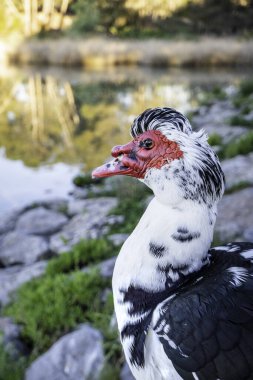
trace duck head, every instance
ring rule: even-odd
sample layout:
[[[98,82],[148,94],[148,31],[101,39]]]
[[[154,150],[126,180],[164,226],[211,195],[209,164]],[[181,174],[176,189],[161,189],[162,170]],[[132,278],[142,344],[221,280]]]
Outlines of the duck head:
[[[109,162],[95,169],[91,175],[96,178],[107,177],[117,175],[126,175],[138,178],[151,188],[159,200],[166,203],[179,203],[182,199],[208,203],[213,203],[220,199],[224,190],[224,176],[218,158],[208,143],[206,134],[202,131],[193,133],[189,120],[179,112],[169,107],[149,109],[145,111],[135,119],[131,128],[131,134],[134,139],[125,145],[115,146],[111,153],[114,158]]]

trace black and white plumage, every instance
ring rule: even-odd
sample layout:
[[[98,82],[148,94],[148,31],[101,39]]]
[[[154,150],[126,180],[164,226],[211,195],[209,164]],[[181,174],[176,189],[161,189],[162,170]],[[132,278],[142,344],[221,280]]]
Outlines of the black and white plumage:
[[[120,174],[130,175],[138,178],[151,188],[155,195],[134,231],[123,245],[116,262],[113,278],[113,287],[115,308],[121,340],[128,363],[135,378],[139,380],[176,380],[180,379],[193,380],[253,380],[253,243],[233,243],[220,247],[210,249],[217,210],[217,204],[224,192],[224,177],[217,157],[207,142],[206,135],[202,132],[192,132],[189,121],[180,113],[170,108],[159,108],[145,111],[133,123],[131,133],[135,140],[124,146],[115,147],[112,152],[115,160],[95,170],[93,175],[99,177]]]

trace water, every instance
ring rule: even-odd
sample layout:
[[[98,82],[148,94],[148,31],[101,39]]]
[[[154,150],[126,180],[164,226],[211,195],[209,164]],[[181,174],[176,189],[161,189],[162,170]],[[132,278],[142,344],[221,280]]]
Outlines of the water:
[[[129,127],[134,118],[146,108],[161,106],[173,107],[184,113],[192,112],[198,105],[202,90],[218,85],[228,90],[253,73],[249,71],[225,70],[167,70],[140,68],[118,68],[105,71],[88,71],[77,69],[47,68],[10,68],[0,71],[0,175],[1,179],[0,200],[0,213],[32,202],[36,200],[67,196],[72,187],[72,179],[82,167],[85,172],[102,163],[109,155],[112,145],[124,143],[129,140]]]

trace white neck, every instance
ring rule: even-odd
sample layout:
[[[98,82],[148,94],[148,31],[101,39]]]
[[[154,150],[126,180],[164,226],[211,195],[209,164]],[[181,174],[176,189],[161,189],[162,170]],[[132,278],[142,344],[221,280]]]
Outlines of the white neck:
[[[130,285],[152,292],[161,292],[174,283],[180,280],[180,276],[184,276],[201,268],[207,260],[208,250],[210,247],[213,235],[213,229],[216,216],[216,204],[210,209],[206,204],[202,203],[194,202],[190,200],[183,200],[178,206],[166,205],[154,198],[150,203],[137,226],[131,235],[124,244],[117,259],[114,271],[113,280],[113,288],[116,312],[120,331],[129,319],[128,310],[128,305],[124,304],[122,290],[127,291]]]

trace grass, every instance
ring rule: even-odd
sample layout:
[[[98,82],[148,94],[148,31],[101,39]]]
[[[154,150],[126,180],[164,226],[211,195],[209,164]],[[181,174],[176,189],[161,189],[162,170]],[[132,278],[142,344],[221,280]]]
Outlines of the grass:
[[[78,270],[83,267],[88,265],[97,263],[102,261],[117,254],[118,252],[118,248],[115,248],[113,244],[109,241],[105,239],[98,239],[96,240],[84,240],[75,245],[70,252],[63,253],[59,257],[51,259],[48,264],[47,269],[47,275],[52,276],[62,273],[67,273]]]
[[[23,326],[21,337],[31,350],[32,357],[36,357],[44,352],[58,339],[63,335],[75,328],[77,324],[85,322],[93,323],[93,314],[102,311],[101,297],[101,293],[104,288],[109,285],[97,272],[93,271],[88,273],[77,272],[70,275],[62,274],[58,274],[52,277],[48,276],[39,279],[35,279],[24,285],[18,290],[16,299],[13,303],[6,307],[4,313],[14,318],[15,322]]]
[[[214,146],[221,145],[222,143],[222,138],[219,134],[215,133],[214,133],[210,135],[209,135],[208,139],[208,143],[212,146]]]
[[[247,128],[253,127],[253,120],[249,120],[244,117],[243,116],[239,114],[240,115],[236,115],[230,118],[230,125],[233,126],[242,126],[249,127]]]
[[[238,139],[229,143],[228,144],[223,146],[219,154],[220,158],[230,158],[234,157],[238,155],[245,155],[253,151],[253,132],[251,131],[249,132]]]
[[[222,87],[216,85],[203,92],[201,92],[199,100],[199,104],[203,106],[207,106],[211,105],[215,102],[217,101],[221,101],[227,99],[227,96],[225,92]]]
[[[83,241],[74,247],[71,252],[67,252],[49,262],[45,275],[40,278],[34,279],[19,288],[12,302],[3,309],[3,314],[12,317],[14,321],[22,326],[21,339],[30,349],[29,363],[50,348],[61,336],[71,331],[80,323],[89,323],[102,332],[104,339],[104,348],[106,363],[100,380],[105,380],[111,378],[118,379],[121,366],[123,359],[121,347],[115,327],[111,327],[110,323],[113,313],[113,300],[110,280],[102,278],[99,273],[92,265],[115,254],[115,248],[112,243],[104,239]],[[5,353],[0,350],[0,369],[4,367],[4,379],[17,380],[10,375],[12,366],[10,360],[5,360]],[[83,273],[79,269],[85,265],[90,265],[90,271]],[[15,370],[19,375],[21,370],[15,363]],[[3,362],[8,363],[3,366]]]
[[[10,356],[3,348],[1,344],[0,345],[0,380],[20,380],[24,378],[24,374],[25,370],[27,364],[25,358],[17,360],[10,357]]]
[[[228,195],[226,194],[231,194],[238,191],[249,187],[253,185],[250,182],[246,181],[241,181],[239,182],[233,186],[228,189],[225,190],[225,194]]]
[[[73,183],[78,187],[82,187],[80,188],[86,187],[92,185],[98,185],[103,183],[104,181],[104,179],[102,178],[98,178],[96,179],[92,178],[91,173],[86,173],[88,174],[82,174],[78,175],[73,179]]]
[[[151,190],[150,190],[144,185],[136,180],[132,178],[124,178],[118,182],[117,189],[118,204],[111,212],[111,214],[116,215],[124,215],[125,218],[123,222],[118,224],[111,227],[110,233],[128,233],[132,232],[138,222],[144,211],[146,207],[146,202],[147,196],[152,194]]]

